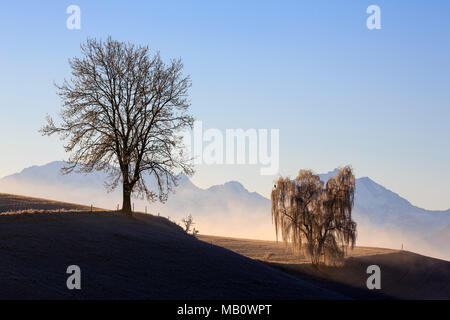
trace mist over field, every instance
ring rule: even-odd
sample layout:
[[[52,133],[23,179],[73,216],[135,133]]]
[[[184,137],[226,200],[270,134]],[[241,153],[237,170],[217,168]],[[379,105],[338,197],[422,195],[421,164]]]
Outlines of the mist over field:
[[[418,208],[396,194],[366,177],[357,179],[353,217],[357,224],[357,245],[398,249],[403,249],[434,257],[450,260],[450,249],[447,244],[450,237],[450,211],[434,211]],[[275,233],[270,212],[270,200],[254,192],[249,192],[240,182],[232,181],[202,189],[197,187],[186,176],[181,175],[178,186],[165,205],[158,202],[150,203],[141,199],[133,199],[135,211],[147,212],[153,214],[168,217],[173,221],[179,222],[190,213],[194,217],[195,227],[202,234],[266,240],[275,240]],[[101,171],[88,174],[74,173],[64,176],[59,173],[63,162],[54,162],[44,166],[28,168],[17,174],[0,179],[0,192],[38,197],[87,205],[114,210],[121,206],[122,192],[120,187],[109,194],[103,185],[107,175]],[[332,171],[326,174],[320,175],[323,181],[337,172]]]

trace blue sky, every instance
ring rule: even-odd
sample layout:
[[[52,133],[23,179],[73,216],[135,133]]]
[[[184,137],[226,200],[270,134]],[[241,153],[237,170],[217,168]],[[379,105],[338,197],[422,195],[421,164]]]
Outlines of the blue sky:
[[[79,45],[88,37],[106,38],[109,34],[115,39],[148,45],[161,53],[164,59],[181,57],[193,82],[191,92],[192,112],[205,128],[280,128],[280,174],[294,176],[300,168],[309,168],[319,172],[325,172],[342,165],[352,164],[357,176],[368,176],[419,206],[434,209],[450,209],[450,58],[450,2],[445,1],[159,1],[74,1],[16,2],[0,6],[0,28],[2,43],[0,54],[0,149],[0,177],[16,172],[27,166],[66,158],[57,137],[41,137],[37,131],[43,123],[46,114],[57,115],[60,105],[53,84],[69,76],[68,58],[79,55]],[[249,190],[268,195],[275,176],[259,176],[259,166],[203,166],[198,167],[193,181],[202,187],[239,179]],[[381,30],[367,30],[366,25],[366,7],[376,3],[381,9]],[[66,25],[66,8],[73,3],[81,8],[81,30],[67,30]]]

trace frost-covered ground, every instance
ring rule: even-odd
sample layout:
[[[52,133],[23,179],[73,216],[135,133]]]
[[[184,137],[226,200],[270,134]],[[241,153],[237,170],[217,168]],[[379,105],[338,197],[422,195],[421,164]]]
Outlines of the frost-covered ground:
[[[116,212],[63,212],[7,214],[0,215],[0,299],[270,299],[333,299],[346,297],[296,278],[281,271],[223,248],[204,242],[186,234],[176,225],[164,218],[136,213],[134,218],[127,218]],[[81,290],[67,290],[66,281],[69,276],[66,272],[68,265],[78,265],[81,269]],[[37,206],[38,200],[20,200],[30,206],[42,209],[49,204],[44,202],[43,207]],[[11,196],[0,196],[0,201],[5,198],[11,200]]]
[[[285,249],[284,243],[269,241],[262,241],[209,236],[200,236],[201,240],[229,249],[253,259],[259,260],[293,275],[301,279],[357,299],[450,299],[450,262],[420,255],[407,251],[368,247],[356,247],[352,250],[348,250],[345,264],[340,267],[326,267],[322,266],[318,269],[312,267],[308,260],[300,255],[294,255]],[[381,272],[381,290],[368,290],[366,284],[368,276],[366,270],[369,265],[379,265]]]

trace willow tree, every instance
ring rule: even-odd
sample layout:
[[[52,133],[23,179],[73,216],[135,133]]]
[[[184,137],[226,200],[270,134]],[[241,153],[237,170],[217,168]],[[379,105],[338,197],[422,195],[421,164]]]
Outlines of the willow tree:
[[[123,188],[123,203],[122,210],[126,215],[131,215],[131,195],[145,197],[150,201],[160,200],[164,202],[177,181],[176,170],[182,171],[189,176],[194,172],[189,159],[184,154],[180,132],[193,125],[193,118],[189,113],[188,89],[191,85],[189,77],[182,74],[183,66],[181,60],[173,60],[167,64],[163,62],[158,53],[152,54],[147,46],[138,46],[109,39],[105,41],[89,39],[81,46],[82,57],[69,60],[73,77],[56,86],[62,102],[61,123],[56,125],[51,117],[47,116],[47,123],[40,131],[45,135],[59,134],[66,143],[64,147],[69,154],[68,165],[62,169],[65,174],[76,169],[85,172],[96,170],[104,170],[109,172],[109,180],[105,182],[112,190],[121,183]],[[156,181],[152,187],[148,185],[150,175]]]
[[[314,174],[309,170],[301,170],[294,181],[287,178],[279,178],[271,194],[272,205],[271,209],[272,219],[275,226],[277,241],[280,232],[283,242],[292,246],[295,251],[306,253],[310,258],[312,263],[316,265],[320,263],[322,257],[325,264],[336,264],[342,261],[347,247],[354,246],[356,239],[356,225],[351,216],[354,201],[355,179],[350,165],[340,169],[335,178],[329,178],[325,186],[318,176]]]

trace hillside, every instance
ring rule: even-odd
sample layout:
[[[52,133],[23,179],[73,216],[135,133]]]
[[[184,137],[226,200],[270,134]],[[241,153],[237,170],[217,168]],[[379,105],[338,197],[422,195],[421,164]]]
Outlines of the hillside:
[[[0,213],[33,210],[51,210],[49,211],[58,210],[82,210],[86,211],[91,209],[90,206],[70,203],[39,198],[7,194],[0,193]]]
[[[0,281],[1,285],[0,299],[271,299],[327,299],[346,298],[344,296],[301,280],[269,266],[220,247],[206,243],[186,234],[176,225],[165,218],[137,213],[133,218],[126,218],[119,213],[103,211],[86,212],[78,211],[84,207],[73,207],[59,212],[57,202],[6,195],[0,195],[0,206],[2,210],[19,209],[54,210],[40,213],[0,213]],[[69,265],[79,265],[82,274],[81,290],[67,290],[66,285],[67,276],[66,270]]]
[[[0,194],[0,278],[0,299],[268,299],[332,299],[336,298],[375,299],[450,299],[450,262],[431,258],[405,251],[378,248],[358,247],[349,252],[344,268],[322,267],[318,270],[314,269],[304,257],[291,254],[282,244],[271,241],[252,240],[200,235],[197,239],[184,233],[177,225],[162,217],[136,213],[131,220],[116,212],[95,210],[91,213],[85,206],[42,199]],[[365,269],[372,264],[380,265],[382,272],[382,290],[378,292],[366,290],[365,283],[367,276]],[[66,267],[73,264],[79,265],[82,271],[82,291],[70,291],[66,289]],[[11,213],[17,209],[22,213]]]
[[[436,211],[419,208],[397,194],[367,177],[361,177],[356,180],[355,202],[353,216],[358,225],[358,234],[357,245],[383,247],[399,249],[403,247],[409,250],[433,257],[450,260],[450,247],[445,244],[450,236],[450,211]],[[178,186],[165,205],[134,199],[135,209],[143,212],[146,206],[149,212],[162,215],[178,221],[189,214],[194,216],[196,227],[201,233],[229,237],[243,237],[256,239],[275,240],[274,231],[270,215],[270,200],[257,193],[248,191],[240,182],[232,181],[202,189],[193,184],[188,177],[182,175]],[[110,193],[105,192],[104,182],[107,177],[104,172],[94,172],[90,174],[74,173],[63,176],[60,172],[63,162],[53,162],[46,165],[27,168],[20,172],[0,179],[0,192],[56,199],[69,202],[86,204],[108,209],[115,209],[121,202],[121,192],[120,188]],[[337,170],[320,175],[323,180],[335,175]],[[147,177],[150,186],[154,182],[151,178]]]
[[[300,255],[292,255],[281,242],[253,240],[210,236],[199,236],[203,241],[230,249],[238,253],[263,262],[311,283],[340,293],[355,299],[450,299],[450,262],[432,258],[405,251],[379,248],[357,247],[349,251],[343,267],[329,267],[321,266],[318,270],[312,267],[308,260]],[[368,291],[366,285],[367,276],[366,271],[368,266],[374,264],[380,266],[381,272],[381,291]]]

